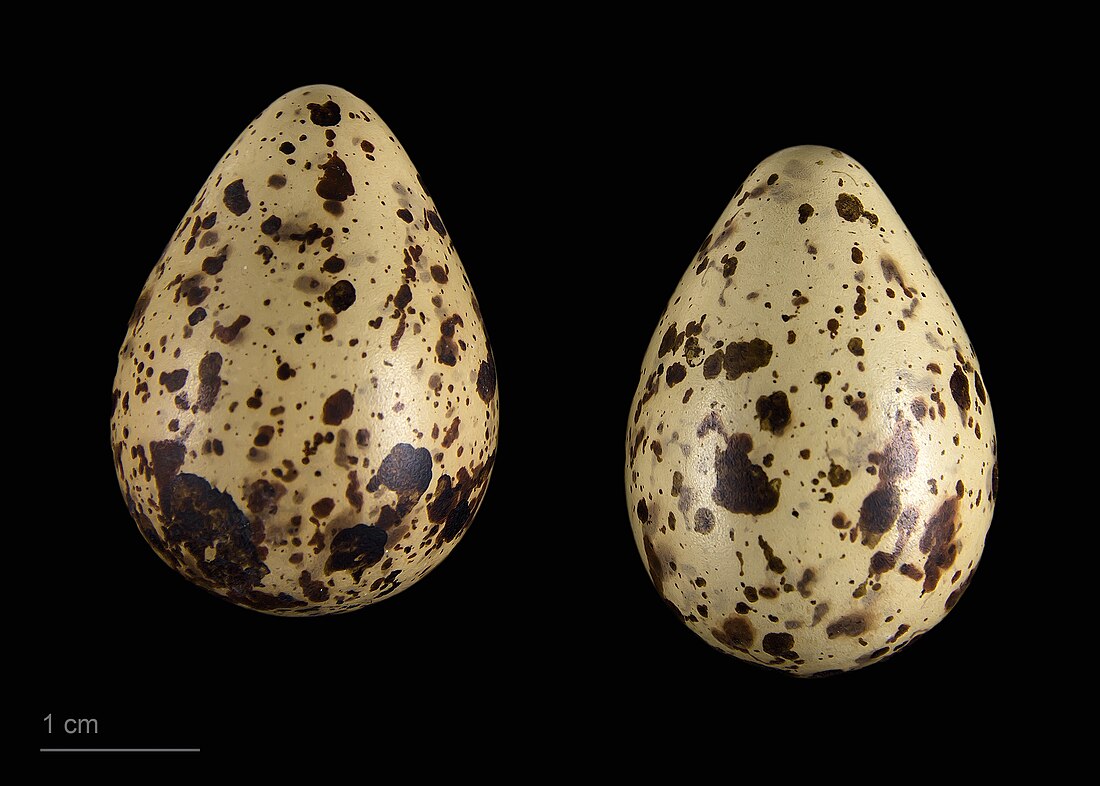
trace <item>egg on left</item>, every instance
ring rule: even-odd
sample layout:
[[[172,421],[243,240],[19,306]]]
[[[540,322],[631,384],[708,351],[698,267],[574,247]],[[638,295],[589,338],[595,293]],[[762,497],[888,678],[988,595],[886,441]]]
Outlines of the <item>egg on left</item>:
[[[476,297],[444,223],[401,144],[368,104],[338,87],[317,85],[294,90],[277,99],[244,130],[214,169],[180,222],[137,299],[118,358],[111,415],[111,438],[118,481],[132,516],[155,553],[190,582],[242,606],[278,615],[319,615],[353,610],[402,591],[438,565],[462,537],[484,498],[497,450],[499,401],[496,368]]]

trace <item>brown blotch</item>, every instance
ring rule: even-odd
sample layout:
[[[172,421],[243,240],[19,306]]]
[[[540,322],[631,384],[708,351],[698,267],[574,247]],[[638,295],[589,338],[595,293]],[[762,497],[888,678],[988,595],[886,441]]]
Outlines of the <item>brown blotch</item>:
[[[439,478],[431,501],[427,507],[429,521],[445,525],[438,533],[438,542],[454,540],[461,534],[472,518],[480,502],[480,498],[474,499],[478,489],[483,489],[489,477],[495,458],[495,452],[471,473],[464,467],[459,469],[453,480],[450,475],[444,474]]]
[[[221,272],[227,257],[227,251],[224,247],[221,252],[217,255],[205,258],[201,265],[203,272],[209,275],[215,275]]]
[[[713,530],[716,520],[714,514],[709,508],[701,508],[696,511],[694,518],[694,530],[702,534],[706,534]]]
[[[899,572],[903,575],[911,579],[918,581],[922,579],[924,575],[920,569],[909,563],[905,563],[899,568]]]
[[[659,349],[658,358],[662,357],[670,352],[675,352],[684,340],[684,333],[677,333],[676,323],[672,323],[667,329],[662,339]]]
[[[455,314],[442,321],[440,328],[441,335],[435,347],[436,356],[439,362],[448,366],[455,366],[458,358],[459,347],[454,338],[456,328],[463,326],[463,321],[460,315]]]
[[[910,477],[916,470],[917,466],[918,452],[916,443],[912,435],[910,422],[903,421],[896,426],[890,441],[881,453],[876,452],[868,455],[868,460],[878,466],[880,481],[887,482]]]
[[[219,490],[199,475],[179,472],[185,457],[185,447],[177,441],[151,442],[150,449],[164,529],[166,547],[181,556],[184,550],[190,553],[203,577],[217,587],[244,592],[260,583],[269,572],[260,555],[258,545],[263,539],[262,524],[255,528],[228,493]],[[208,550],[213,550],[213,556],[207,557]]]
[[[479,397],[487,404],[491,402],[495,394],[497,382],[497,378],[494,358],[491,350],[487,356],[486,360],[482,362],[479,368],[476,385]]]
[[[863,543],[874,545],[882,535],[893,525],[901,511],[901,504],[900,493],[897,487],[891,484],[881,484],[866,496],[861,505],[858,522],[858,526],[863,535]]]
[[[367,490],[373,494],[382,484],[399,494],[415,494],[418,498],[429,487],[432,475],[432,454],[425,448],[415,448],[407,443],[398,443],[390,451],[380,464],[376,474],[367,485]]]
[[[250,317],[243,315],[239,315],[233,323],[227,326],[223,326],[220,322],[215,322],[211,335],[212,338],[216,338],[224,344],[229,344],[237,338],[240,331],[251,322]]]
[[[896,282],[902,289],[906,297],[913,298],[916,293],[908,287],[905,283],[901,273],[897,266],[896,262],[888,257],[881,257],[880,263],[886,282],[891,283]]]
[[[893,644],[903,635],[910,630],[910,625],[904,623],[900,624],[896,632],[886,639],[886,644]]]
[[[178,369],[171,372],[163,372],[160,374],[159,381],[169,392],[176,392],[182,388],[186,382],[189,373],[187,369]]]
[[[809,203],[803,203],[798,207],[799,219],[799,223],[804,224],[814,213],[814,209]]]
[[[715,502],[731,512],[759,515],[773,511],[779,502],[780,479],[769,480],[763,468],[751,462],[748,455],[753,447],[752,438],[747,434],[731,434],[724,450],[716,448],[715,456],[716,483],[712,496]]]
[[[841,636],[853,637],[858,636],[866,630],[867,626],[866,618],[859,614],[848,614],[834,621],[827,626],[826,631],[828,638],[832,639]]]
[[[647,534],[643,538],[643,547],[651,580],[654,586],[663,597],[663,586],[665,574],[665,568],[657,554],[654,545]]]
[[[862,217],[866,217],[872,226],[877,225],[878,219],[876,215],[865,210],[861,202],[856,196],[844,193],[841,193],[836,200],[835,206],[839,216],[845,220],[851,222],[856,222]]]
[[[199,386],[196,404],[203,412],[210,412],[216,401],[222,385],[222,380],[220,376],[223,360],[219,353],[207,353],[199,363]]]
[[[857,297],[853,307],[853,311],[857,316],[861,316],[865,315],[867,311],[866,300],[866,290],[861,286],[857,286]]]
[[[955,369],[949,381],[949,386],[951,391],[952,397],[958,406],[965,420],[965,411],[971,407],[971,400],[968,377],[960,366],[955,365]]]
[[[765,652],[775,657],[787,660],[797,660],[800,656],[793,650],[794,642],[794,637],[788,633],[777,633],[773,632],[765,635],[762,642],[762,647]]]
[[[767,569],[773,572],[781,575],[786,572],[786,567],[782,560],[775,554],[772,548],[761,535],[758,538],[758,544],[762,550],[765,556]]]
[[[350,571],[356,583],[360,580],[364,571],[380,561],[384,555],[388,536],[384,529],[362,523],[352,527],[343,529],[336,533],[331,542],[330,553],[325,565],[325,574],[340,570]]]
[[[755,403],[756,415],[760,422],[760,427],[762,431],[770,432],[778,436],[782,434],[791,419],[791,411],[786,393],[782,391],[777,391],[767,396],[760,396]]]
[[[960,586],[953,590],[945,602],[945,611],[951,611],[958,602],[969,587],[975,572],[971,571]]]
[[[855,196],[843,193],[838,196],[835,205],[836,209],[841,218],[850,222],[855,222],[862,216],[863,208],[861,201]]]
[[[755,639],[755,633],[751,622],[744,616],[726,618],[721,628],[712,628],[711,632],[715,639],[726,646],[739,651],[746,652],[752,647]]]
[[[747,342],[733,342],[725,347],[722,364],[726,372],[726,377],[731,380],[740,378],[743,374],[751,372],[768,365],[772,358],[773,349],[769,342],[759,338],[755,338]]]
[[[327,305],[332,309],[334,313],[340,313],[348,309],[355,303],[356,297],[356,292],[354,286],[350,281],[344,280],[340,280],[333,284],[325,293],[324,298]]]
[[[798,593],[804,598],[808,598],[812,593],[810,589],[810,585],[817,578],[813,569],[806,568],[796,586]]]
[[[337,125],[341,119],[341,111],[339,106],[330,100],[323,104],[311,103],[307,104],[307,108],[309,109],[311,122],[316,125],[325,127]]]
[[[225,187],[223,194],[223,201],[227,208],[238,217],[250,210],[251,204],[242,179],[238,179]]]
[[[897,556],[886,552],[876,551],[872,556],[870,563],[870,570],[872,574],[877,575],[893,569],[896,563]]]
[[[433,210],[424,209],[425,218],[429,225],[442,237],[446,237],[447,231],[439,215]]]
[[[403,283],[399,288],[397,293],[393,296],[393,300],[395,307],[398,311],[402,311],[412,301],[412,294],[411,289],[407,283]]]
[[[316,193],[326,200],[343,201],[355,194],[353,180],[344,163],[334,152],[325,163],[320,165],[323,174],[316,187]]]
[[[722,350],[717,350],[706,358],[703,365],[703,374],[705,380],[714,379],[721,373],[724,354]]]
[[[924,581],[922,594],[932,591],[937,587],[940,576],[955,562],[958,550],[958,544],[955,539],[957,529],[958,497],[948,497],[926,523],[924,532],[919,543],[920,551],[928,556],[924,566]]]
[[[357,471],[350,471],[348,474],[348,484],[345,490],[345,497],[348,501],[357,511],[361,511],[364,500]]]
[[[685,379],[687,374],[686,369],[681,363],[677,362],[669,367],[666,372],[666,383],[670,388]]]
[[[312,578],[310,571],[303,570],[299,577],[299,584],[306,598],[312,602],[317,603],[327,601],[329,597],[329,589],[321,581]]]
[[[352,414],[354,407],[354,399],[352,393],[345,389],[340,389],[328,397],[323,406],[322,420],[326,425],[338,425],[348,418]]]
[[[281,227],[282,223],[281,218],[274,215],[272,215],[263,221],[260,228],[262,233],[269,236],[275,235]]]
[[[202,303],[209,294],[210,289],[202,284],[203,280],[203,275],[196,274],[180,281],[175,293],[173,303],[179,303],[181,299],[185,300],[189,306],[196,306]]]
[[[833,488],[845,485],[851,480],[851,471],[832,462],[827,476],[830,484]]]
[[[259,447],[264,447],[269,445],[275,434],[274,426],[264,425],[259,427],[258,431],[253,440],[253,445]]]
[[[460,421],[460,417],[455,417],[451,423],[444,432],[443,439],[441,443],[442,447],[446,449],[455,441],[459,435]]]

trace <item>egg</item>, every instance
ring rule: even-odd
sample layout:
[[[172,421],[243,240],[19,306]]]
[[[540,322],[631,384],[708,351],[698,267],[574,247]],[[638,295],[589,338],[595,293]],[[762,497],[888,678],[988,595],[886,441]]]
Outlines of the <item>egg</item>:
[[[315,615],[349,611],[391,596],[413,585],[452,552],[483,501],[496,455],[499,405],[496,368],[476,297],[439,212],[400,142],[367,103],[336,86],[316,85],[287,92],[253,120],[219,161],[173,233],[137,300],[119,354],[110,424],[116,472],[122,493],[142,535],[160,558],[194,584],[243,607],[277,615]]]
[[[882,661],[931,629],[956,605],[975,573],[992,517],[997,489],[997,447],[990,401],[973,347],[947,294],[898,214],[866,169],[841,151],[811,145],[785,149],[760,162],[736,193],[684,273],[649,343],[627,425],[626,488],[634,540],[654,586],[684,624],[712,647],[741,659],[798,675],[844,672]]]

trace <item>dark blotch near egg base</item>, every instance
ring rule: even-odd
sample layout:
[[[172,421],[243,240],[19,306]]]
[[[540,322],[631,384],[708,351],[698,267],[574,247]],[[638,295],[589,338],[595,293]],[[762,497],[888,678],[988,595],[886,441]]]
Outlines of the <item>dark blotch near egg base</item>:
[[[351,571],[353,577],[357,582],[367,568],[379,562],[383,557],[388,537],[384,529],[363,523],[340,531],[333,537],[330,549],[330,554],[325,566],[326,573],[341,570]]]
[[[407,443],[399,443],[393,447],[388,455],[383,459],[375,476],[368,484],[367,490],[373,493],[381,484],[400,494],[414,494],[418,497],[429,487],[432,476],[432,454],[425,448],[415,448]]]
[[[465,528],[475,513],[480,500],[471,501],[475,492],[487,483],[496,456],[494,452],[485,462],[474,469],[472,474],[464,467],[459,470],[454,478],[446,474],[442,475],[437,482],[432,499],[427,508],[428,518],[434,523],[444,525],[439,532],[439,539],[446,542],[454,540]]]
[[[231,495],[214,487],[205,479],[195,474],[179,472],[185,458],[184,444],[176,441],[151,442],[150,450],[157,486],[165,537],[162,542],[150,528],[142,529],[148,542],[172,564],[183,565],[185,551],[193,557],[201,576],[192,576],[198,584],[209,590],[224,590],[232,601],[261,610],[271,610],[306,606],[305,602],[284,593],[276,596],[255,589],[269,572],[261,557],[259,545],[264,539],[263,521],[258,517],[252,523],[235,503]],[[207,558],[208,550],[213,550],[213,557]]]

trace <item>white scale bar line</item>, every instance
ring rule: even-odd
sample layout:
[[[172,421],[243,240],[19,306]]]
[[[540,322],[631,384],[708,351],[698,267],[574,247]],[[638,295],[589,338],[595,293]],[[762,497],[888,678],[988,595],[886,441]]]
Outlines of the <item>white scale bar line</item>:
[[[75,753],[92,753],[96,752],[113,753],[136,753],[140,752],[161,753],[195,753],[200,752],[200,748],[40,748],[40,752]]]

